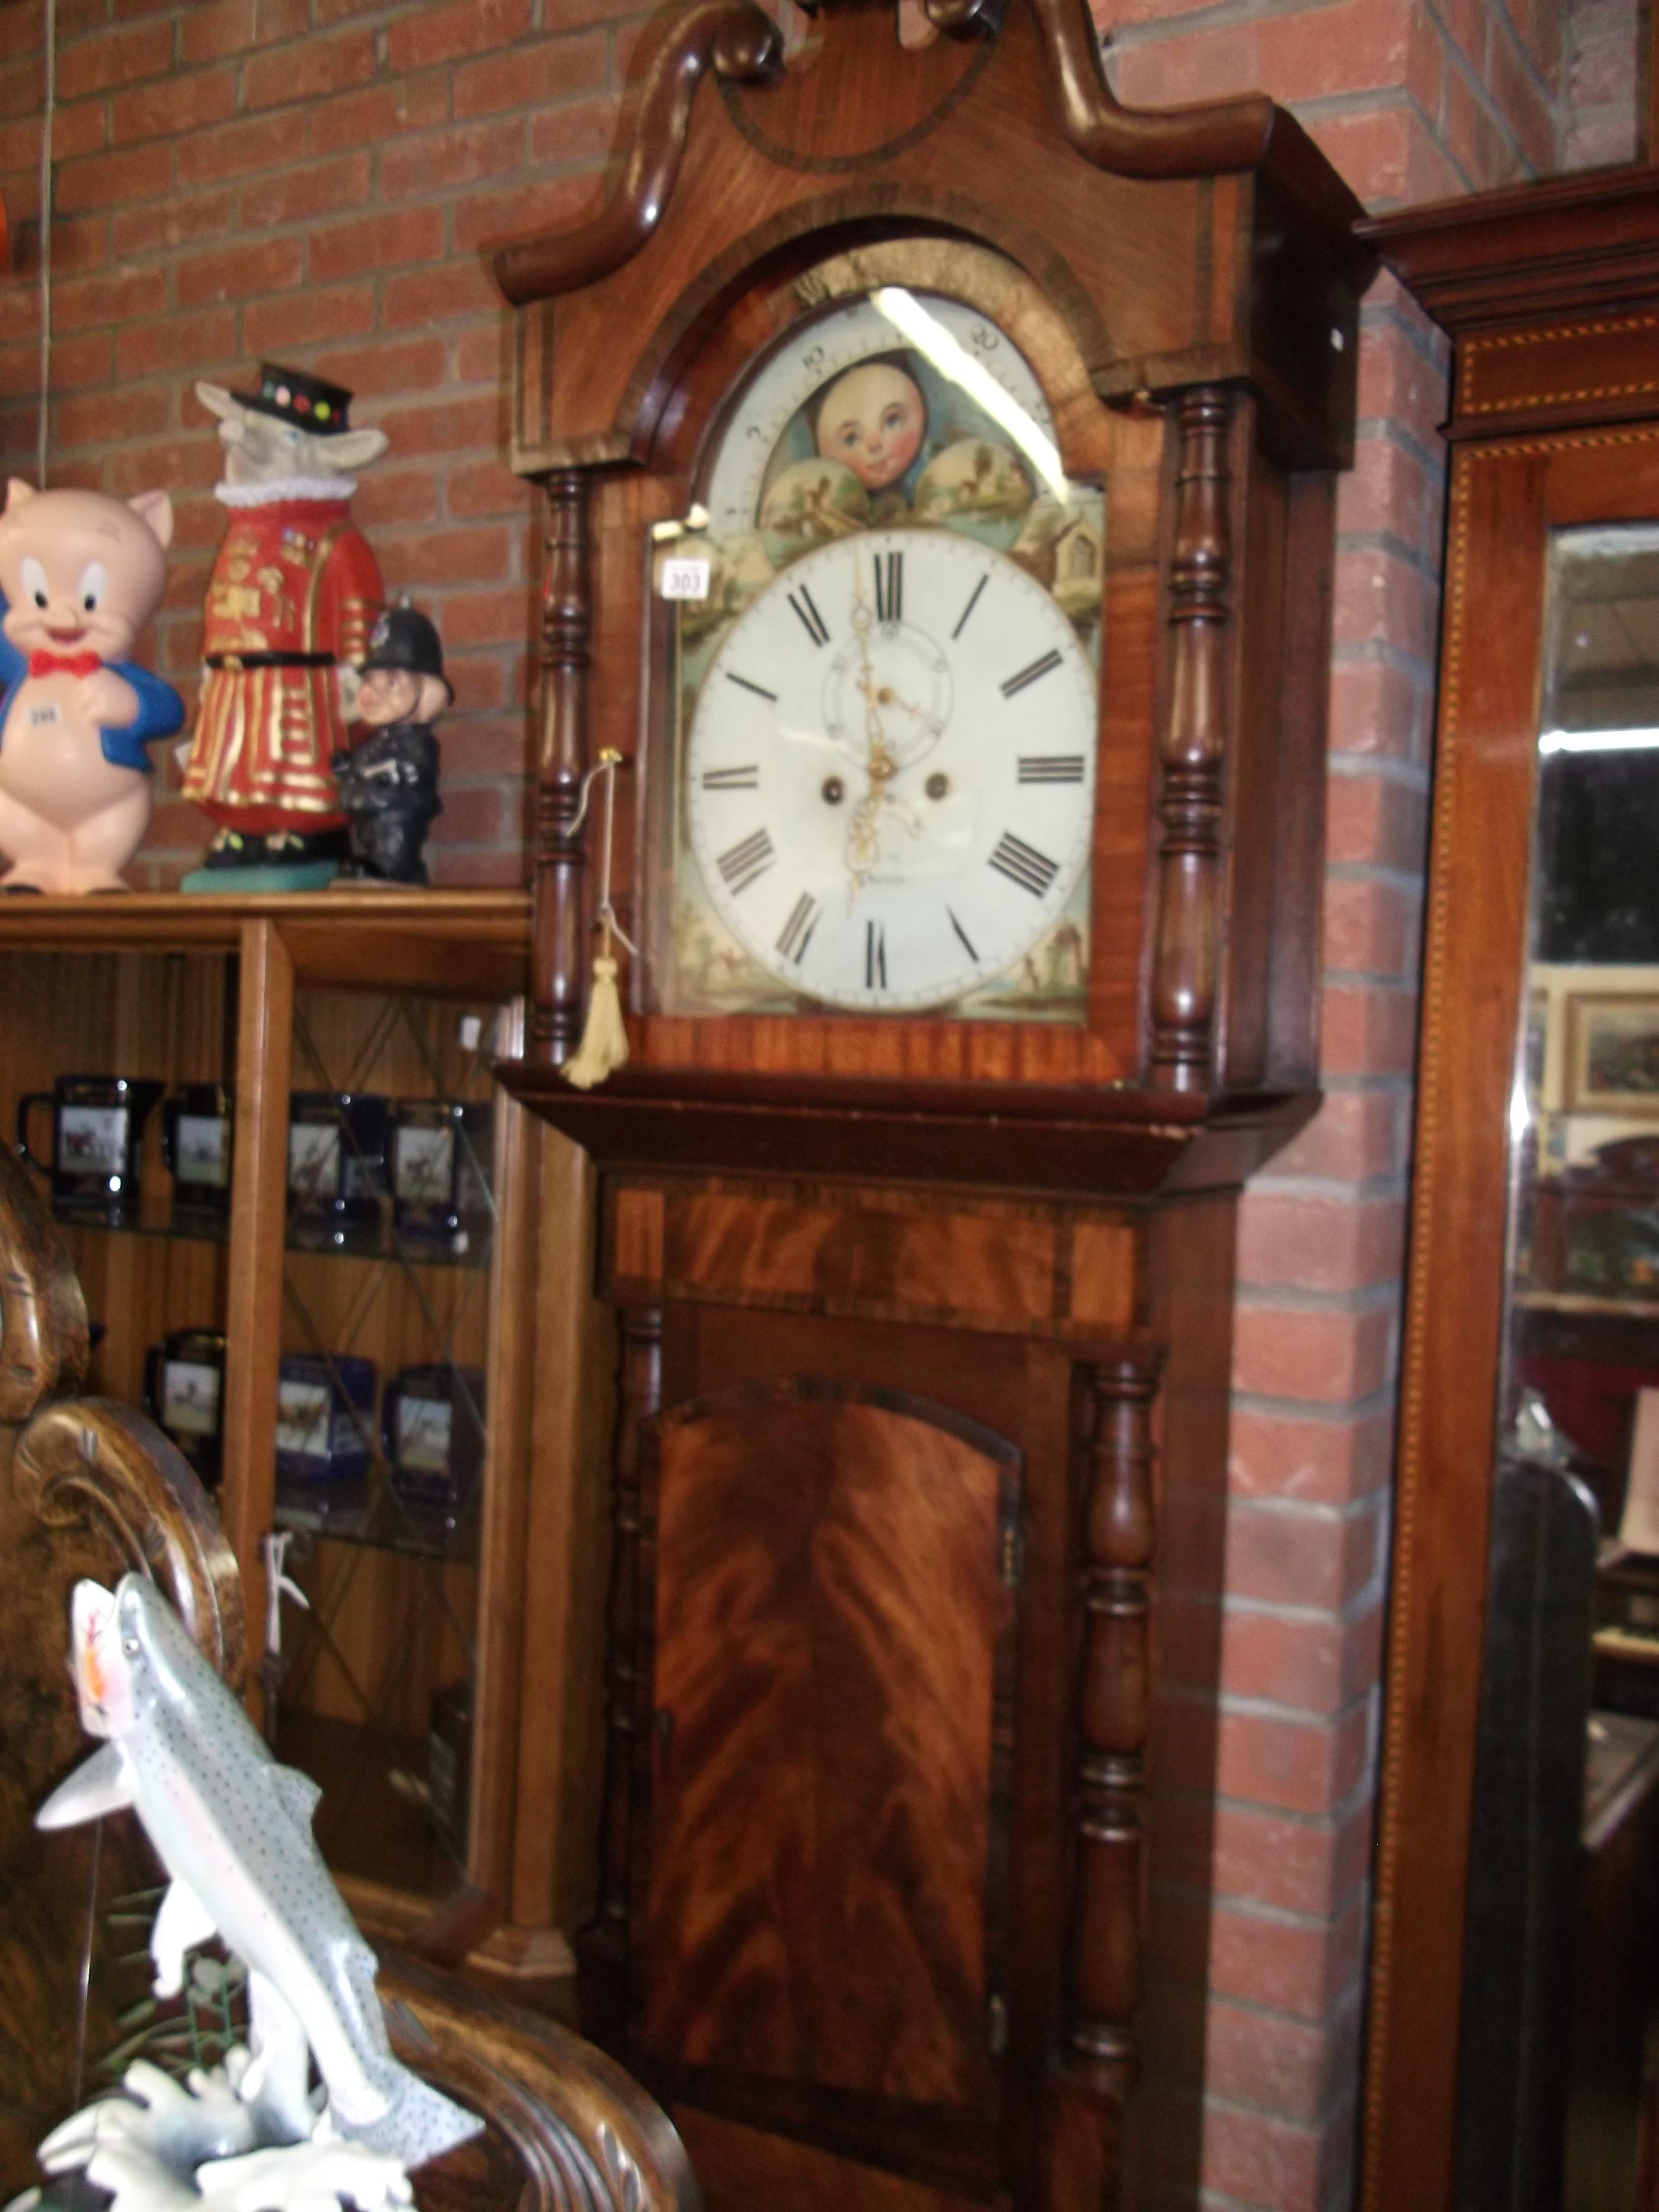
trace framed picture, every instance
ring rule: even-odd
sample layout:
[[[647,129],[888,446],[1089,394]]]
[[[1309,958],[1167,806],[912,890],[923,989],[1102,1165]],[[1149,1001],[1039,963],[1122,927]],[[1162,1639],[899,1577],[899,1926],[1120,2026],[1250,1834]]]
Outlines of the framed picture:
[[[1569,1006],[1568,1111],[1659,1120],[1659,995],[1581,996],[1574,996]]]

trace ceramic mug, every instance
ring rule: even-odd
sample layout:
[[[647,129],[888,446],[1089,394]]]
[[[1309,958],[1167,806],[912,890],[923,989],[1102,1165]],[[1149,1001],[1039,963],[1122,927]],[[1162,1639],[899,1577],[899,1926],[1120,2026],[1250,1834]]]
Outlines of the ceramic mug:
[[[289,1481],[327,1485],[355,1481],[367,1475],[370,1463],[376,1376],[374,1362],[359,1357],[283,1354],[279,1367],[276,1461],[277,1476]]]
[[[382,1400],[381,1442],[395,1493],[406,1507],[418,1511],[459,1512],[476,1493],[483,1461],[483,1376],[479,1371],[438,1363],[407,1366],[387,1383]]]
[[[173,1331],[146,1352],[143,1370],[143,1399],[149,1412],[171,1438],[207,1487],[217,1486],[222,1470],[222,1403],[226,1340],[222,1333],[208,1329],[187,1328]]]
[[[289,1120],[288,1177],[290,1237],[295,1243],[343,1246],[373,1242],[379,1227],[385,1181],[388,1101],[383,1096],[319,1091],[292,1092]]]
[[[54,1210],[64,1214],[101,1219],[114,1226],[137,1222],[139,1208],[139,1176],[143,1131],[147,1115],[165,1088],[160,1081],[102,1075],[66,1074],[56,1078],[52,1091],[26,1093],[18,1103],[16,1127],[17,1149],[21,1157],[51,1181]],[[50,1166],[29,1148],[27,1134],[29,1116],[38,1104],[52,1109],[53,1133]]]
[[[488,1103],[470,1103],[439,1099],[398,1099],[392,1106],[388,1168],[394,1222],[399,1239],[416,1249],[428,1248],[459,1255],[489,1232],[492,1213],[489,1178],[493,1142],[493,1109]]]
[[[208,1082],[181,1085],[165,1100],[161,1111],[161,1147],[163,1164],[174,1180],[173,1210],[222,1218],[228,1215],[231,1196],[234,1092],[228,1086]]]

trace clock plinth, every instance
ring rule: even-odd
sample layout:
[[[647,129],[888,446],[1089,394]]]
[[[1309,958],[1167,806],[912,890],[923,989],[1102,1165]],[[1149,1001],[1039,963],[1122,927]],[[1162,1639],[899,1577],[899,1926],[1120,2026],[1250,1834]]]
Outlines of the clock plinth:
[[[1213,1778],[1193,1733],[1162,1734],[1152,1626],[1161,1586],[1181,1592],[1182,1694],[1215,1686],[1218,1584],[1237,1190],[1314,1110],[1334,472],[1350,457],[1358,299],[1371,264],[1348,228],[1358,208],[1291,120],[1258,98],[1156,117],[1117,106],[1081,3],[932,0],[933,45],[902,50],[887,4],[832,5],[786,71],[769,21],[743,0],[701,0],[661,12],[641,43],[605,204],[590,224],[502,249],[495,268],[515,314],[513,464],[549,491],[532,1054],[501,1079],[598,1162],[599,1289],[621,1323],[609,1623],[609,1752],[598,1913],[580,1944],[592,2025],[670,2104],[714,2209],[877,2191],[900,2212],[1076,2212],[1115,2201],[1139,2055],[1143,1990],[1182,1972],[1144,1911],[1149,1820],[1202,1825]],[[628,939],[629,1066],[584,1093],[561,1075],[578,1036],[594,901],[577,794],[599,745],[622,752],[612,894]]]

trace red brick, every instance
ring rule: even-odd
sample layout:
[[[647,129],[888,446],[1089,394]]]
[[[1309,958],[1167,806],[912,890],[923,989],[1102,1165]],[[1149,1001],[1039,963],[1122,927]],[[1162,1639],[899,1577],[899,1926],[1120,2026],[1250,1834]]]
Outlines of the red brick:
[[[1310,118],[1304,126],[1356,194],[1372,209],[1401,204],[1407,196],[1415,118],[1402,104]]]
[[[489,398],[444,400],[406,407],[379,417],[397,453],[406,457],[417,453],[452,453],[469,447],[495,447],[499,425],[499,400],[494,394]]]
[[[243,120],[198,133],[179,142],[178,151],[179,178],[182,184],[205,183],[285,166],[304,156],[307,118],[301,111]]]
[[[214,307],[206,314],[175,314],[164,323],[136,323],[115,335],[115,362],[123,376],[160,376],[167,371],[182,377],[206,374],[234,357],[237,349],[237,313],[233,307]]]
[[[1369,314],[1362,328],[1357,401],[1360,422],[1376,423],[1387,432],[1407,431],[1430,453],[1439,450],[1438,426],[1444,416],[1447,398],[1446,375],[1432,365],[1401,324],[1392,308],[1384,318]]]
[[[433,883],[444,888],[521,888],[526,881],[527,863],[522,852],[515,848],[490,852],[470,851],[453,853],[446,849],[447,838],[446,817],[440,817],[434,825],[433,837],[427,848],[426,856]]]
[[[1330,2144],[1330,2125],[1303,2127],[1270,2116],[1212,2103],[1206,2107],[1200,2176],[1203,2188],[1240,2204],[1271,2208],[1271,2212],[1318,2212],[1327,2203],[1347,2136],[1352,2134],[1352,2118],[1344,2118],[1344,2136]]]
[[[462,386],[486,384],[504,393],[511,387],[512,336],[511,320],[505,310],[499,309],[485,327],[461,331],[455,340],[453,373],[455,383]]]
[[[1222,1689],[1226,1696],[1262,1700],[1310,1715],[1332,1718],[1375,1683],[1380,1645],[1380,1604],[1374,1603],[1352,1620],[1257,1612],[1236,1605],[1228,1606],[1223,1619]]]
[[[1437,634],[1439,600],[1437,588],[1422,572],[1387,552],[1370,549],[1337,553],[1334,634],[1338,647],[1386,641],[1392,648],[1428,660],[1432,655]]]
[[[210,489],[218,474],[219,461],[217,441],[189,434],[180,437],[153,439],[119,449],[108,462],[108,489],[118,496],[130,496],[155,483],[200,490]],[[176,549],[169,567],[170,577],[190,573],[192,563]],[[201,597],[201,589],[185,595],[183,604],[192,604]],[[206,562],[197,563],[204,588]],[[169,604],[182,604],[175,595]]]
[[[1254,24],[1233,24],[1125,49],[1117,58],[1118,95],[1127,105],[1159,106],[1229,97],[1257,82],[1259,69],[1257,39]]]
[[[1556,163],[1556,127],[1547,94],[1537,81],[1518,46],[1504,15],[1496,14],[1489,39],[1490,81],[1494,99],[1532,174],[1553,171]]]
[[[1369,1702],[1336,1722],[1312,1721],[1248,1712],[1224,1711],[1218,1719],[1216,1785],[1223,1796],[1295,1813],[1318,1814],[1346,1800],[1364,1774],[1370,1737]]]
[[[70,329],[116,324],[165,313],[167,305],[166,273],[158,267],[116,274],[84,276],[53,283],[52,317],[54,329]]]
[[[338,21],[367,13],[378,11],[384,9],[386,0],[315,0],[316,20],[320,27],[328,27]]]
[[[1227,1515],[1226,1588],[1230,1598],[1255,1599],[1265,1603],[1340,1609],[1374,1583],[1378,1569],[1382,1528],[1378,1514],[1369,1499],[1344,1510],[1309,1504],[1237,1500]]]
[[[446,503],[448,512],[453,515],[521,514],[527,518],[533,507],[534,495],[532,488],[500,462],[483,461],[462,465],[450,470],[447,477]]]
[[[179,261],[174,276],[179,307],[185,308],[289,289],[301,283],[304,274],[305,244],[299,238],[283,238],[252,244],[246,242]]]
[[[386,35],[388,65],[396,73],[422,69],[467,54],[494,51],[524,35],[532,27],[532,0],[451,0],[451,5],[427,5],[392,22]]]
[[[82,388],[110,381],[112,366],[112,337],[107,333],[90,333],[78,337],[53,339],[51,348],[50,374],[52,391]]]
[[[398,198],[445,189],[517,169],[523,161],[523,125],[514,119],[467,125],[411,137],[406,136],[382,149],[380,163],[380,190],[383,198]]]
[[[1459,71],[1449,71],[1446,86],[1445,140],[1447,154],[1456,163],[1468,188],[1481,191],[1516,176],[1520,167],[1515,146],[1491,111]]]
[[[1358,2007],[1349,2006],[1339,2022],[1302,2023],[1218,1999],[1209,2006],[1205,2047],[1205,2082],[1212,2096],[1271,2111],[1282,2119],[1316,2121],[1328,2100],[1332,2085],[1346,2079],[1358,2062]]]
[[[244,189],[240,204],[240,220],[243,228],[252,229],[311,220],[366,204],[370,197],[370,158],[365,151],[328,161],[313,161],[291,172],[263,179]]]
[[[313,34],[298,43],[266,52],[246,63],[242,74],[243,106],[251,112],[299,100],[312,100],[369,81],[376,69],[374,32],[364,28],[325,38]]]
[[[110,252],[117,258],[165,249],[173,249],[227,233],[232,228],[235,207],[234,192],[226,189],[170,198],[117,211],[111,219]]]
[[[374,328],[374,300],[372,283],[321,289],[308,286],[249,305],[242,310],[241,330],[244,350],[250,356],[278,357],[284,349],[359,336]]]
[[[477,776],[521,777],[527,773],[531,754],[531,732],[522,714],[507,718],[447,717],[443,726],[442,739],[446,772],[457,777]]]
[[[54,204],[65,213],[95,208],[129,205],[161,197],[173,182],[173,149],[167,143],[76,159],[64,163],[58,168]]]
[[[495,783],[457,787],[452,781],[446,783],[443,796],[446,842],[452,845],[500,845],[512,836],[512,805],[507,787]]]
[[[438,479],[428,465],[404,470],[381,464],[368,471],[354,501],[354,517],[366,530],[434,520],[438,512]],[[331,367],[324,373],[334,375]]]
[[[379,213],[311,232],[310,263],[313,279],[321,281],[381,270],[391,265],[437,258],[444,252],[444,211],[436,205]]]
[[[1384,1488],[1392,1472],[1393,1427],[1392,1415],[1382,1412],[1353,1419],[1325,1419],[1258,1411],[1235,1404],[1230,1422],[1228,1480],[1235,1498],[1279,1498],[1340,1504]]]
[[[514,696],[501,655],[465,654],[452,650],[456,641],[446,639],[446,672],[455,691],[455,713],[459,715],[472,711],[483,711],[501,707]]]
[[[1394,88],[1405,81],[1415,7],[1413,0],[1338,0],[1340,4],[1263,19],[1257,27],[1258,69],[1252,80],[1286,104],[1358,92]]]
[[[1246,1193],[1240,1212],[1237,1267],[1240,1279],[1251,1284],[1331,1291],[1358,1289],[1397,1279],[1401,1266],[1402,1201],[1395,1199],[1337,1199],[1257,1188]]]
[[[1428,668],[1417,678],[1391,662],[1363,653],[1339,659],[1332,669],[1330,702],[1330,741],[1333,752],[1383,757],[1407,761],[1426,760],[1432,694]]]
[[[1331,776],[1328,787],[1328,859],[1337,864],[1369,864],[1419,873],[1424,864],[1427,817],[1426,793],[1386,775],[1341,774]]]
[[[1357,444],[1354,468],[1338,481],[1337,533],[1387,534],[1399,539],[1408,550],[1431,559],[1437,557],[1440,487],[1437,475],[1431,480],[1418,457],[1401,442],[1385,435],[1362,438]]]
[[[530,637],[533,621],[532,594],[526,585],[483,592],[451,592],[446,595],[441,627],[445,639],[460,648],[483,644],[521,644]]]
[[[105,104],[99,100],[63,106],[57,111],[53,129],[53,159],[60,161],[103,150],[107,142],[107,117]],[[0,173],[31,174],[38,170],[41,127],[37,115],[0,125]]]
[[[387,330],[428,325],[465,314],[489,313],[493,319],[501,313],[501,299],[487,270],[476,257],[422,270],[418,274],[390,273],[383,281],[381,293],[381,325]]]
[[[595,177],[574,174],[512,191],[478,194],[456,204],[453,218],[453,245],[459,252],[488,246],[510,238],[576,222],[583,214],[596,211],[603,192]]]
[[[453,110],[459,119],[519,109],[539,110],[554,102],[599,88],[606,81],[607,41],[602,32],[580,36],[545,40],[532,47],[515,47],[465,64],[454,71]]]
[[[413,338],[394,342],[378,341],[323,356],[314,366],[319,373],[367,399],[387,394],[404,398],[411,392],[439,387],[445,380],[447,348],[439,338]]]
[[[1235,1900],[1328,1919],[1347,1909],[1367,1872],[1371,1832],[1370,1803],[1363,1801],[1342,1815],[1296,1820],[1277,1812],[1224,1802],[1212,1805],[1196,1800],[1212,1818],[1209,1858],[1200,1885]]]
[[[619,103],[612,98],[604,97],[568,102],[536,115],[531,125],[530,141],[532,160],[538,165],[563,165],[591,162],[608,153],[616,134]]]
[[[255,40],[260,45],[291,40],[309,35],[312,29],[309,0],[255,0]]]
[[[1326,974],[1366,975],[1383,979],[1402,978],[1412,955],[1418,897],[1392,880],[1372,877],[1333,877],[1324,889]]]
[[[1322,1068],[1328,1076],[1408,1074],[1415,1060],[1416,997],[1413,991],[1345,983],[1327,986],[1322,994]]]
[[[170,394],[160,389],[131,388],[91,393],[78,398],[65,398],[54,403],[54,428],[58,441],[64,447],[86,447],[128,438],[158,436],[168,428],[173,408]]]
[[[23,117],[39,113],[41,95],[40,60],[30,58],[0,66],[0,116]]]
[[[1425,10],[1413,10],[1403,81],[1404,87],[1430,127],[1438,128],[1447,70],[1443,32],[1437,18]]]
[[[228,67],[173,76],[164,82],[117,94],[110,103],[111,136],[114,143],[121,144],[158,137],[169,137],[222,121],[234,112],[236,106],[234,72]]]
[[[173,64],[173,25],[169,20],[104,28],[64,46],[57,58],[56,97],[66,102],[164,73]]]
[[[180,56],[185,64],[191,64],[240,55],[253,45],[254,22],[253,0],[198,0],[185,12],[180,27]]]
[[[1273,1172],[1278,1177],[1307,1176],[1356,1182],[1376,1177],[1397,1176],[1404,1167],[1403,1117],[1401,1094],[1392,1090],[1328,1090],[1319,1110],[1312,1121],[1273,1161]]]
[[[1244,1303],[1235,1312],[1233,1379],[1235,1389],[1259,1395],[1337,1406],[1371,1395],[1387,1382],[1392,1334],[1392,1315],[1378,1309],[1352,1312],[1325,1308],[1297,1308]]]
[[[512,543],[506,527],[485,525],[471,527],[434,528],[409,538],[391,538],[383,548],[383,564],[389,586],[420,587],[454,583],[465,585],[497,581],[510,575]]]
[[[437,70],[386,87],[379,86],[319,102],[311,110],[311,146],[314,154],[324,155],[356,146],[388,143],[404,131],[422,130],[446,120],[448,108],[447,73]]]

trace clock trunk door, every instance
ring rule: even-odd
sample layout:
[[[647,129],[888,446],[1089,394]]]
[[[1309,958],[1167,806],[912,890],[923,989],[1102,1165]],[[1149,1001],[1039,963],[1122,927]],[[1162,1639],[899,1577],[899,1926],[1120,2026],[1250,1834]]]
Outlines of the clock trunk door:
[[[1012,1754],[1013,1589],[1020,1455],[1004,1440],[918,1398],[825,1382],[739,1386],[662,1416],[646,1472],[646,1555],[655,1559],[652,1810],[645,1906],[643,2050],[694,2095],[756,2118],[821,2113],[915,2106],[988,2117],[998,2094],[1007,1784]]]

